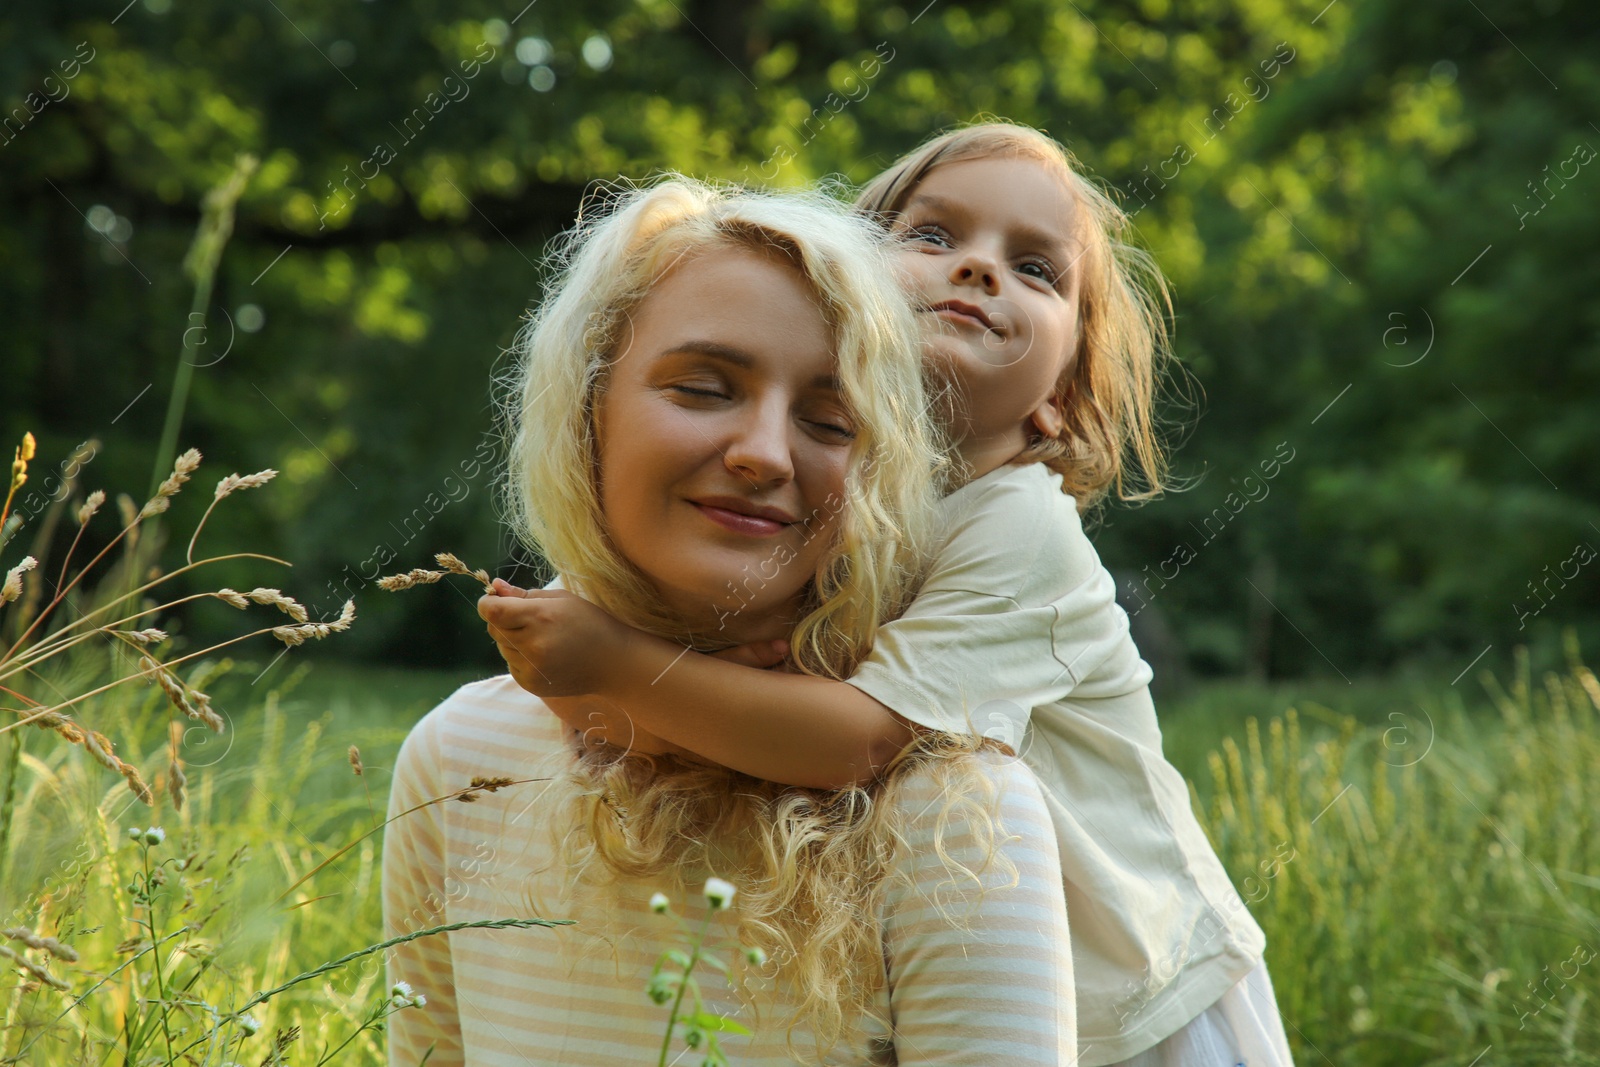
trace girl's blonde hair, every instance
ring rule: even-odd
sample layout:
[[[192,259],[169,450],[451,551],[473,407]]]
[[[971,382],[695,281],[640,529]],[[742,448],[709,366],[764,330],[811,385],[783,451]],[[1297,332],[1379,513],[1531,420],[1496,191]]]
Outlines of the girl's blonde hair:
[[[1065,414],[1066,429],[1058,439],[1036,433],[1014,463],[1040,462],[1063,475],[1063,490],[1075,498],[1081,513],[1089,510],[1113,488],[1121,501],[1145,501],[1172,487],[1156,426],[1157,383],[1171,358],[1166,320],[1171,308],[1165,281],[1150,255],[1129,243],[1130,219],[1110,197],[1084,175],[1070,150],[1037,129],[1003,122],[985,122],[941,133],[906,155],[868,182],[857,195],[856,208],[891,228],[923,180],[939,165],[983,159],[1020,158],[1040,162],[1055,171],[1081,210],[1079,238],[1084,249],[1072,269],[1081,272],[1078,349],[1070,371],[1057,383],[1055,395]]]
[[[808,582],[807,610],[789,640],[794,669],[834,679],[847,678],[868,651],[880,622],[899,613],[915,590],[934,546],[937,488],[951,464],[927,405],[915,323],[877,226],[821,194],[727,190],[674,175],[650,187],[622,191],[599,213],[586,216],[559,247],[547,298],[516,339],[517,366],[506,403],[511,453],[502,494],[513,530],[584,596],[634,626],[705,649],[730,643],[713,635],[685,634],[642,574],[615,550],[597,497],[594,416],[626,318],[668,271],[714,249],[747,249],[778,257],[805,278],[833,332],[842,395],[857,429],[834,541]],[[740,939],[766,950],[786,979],[794,1008],[788,1024],[809,1023],[820,1056],[861,1021],[883,979],[879,916],[901,840],[902,811],[894,801],[900,783],[915,770],[933,775],[947,803],[935,817],[940,853],[947,822],[962,816],[992,858],[997,838],[995,778],[975,755],[1001,746],[978,737],[930,734],[918,738],[872,787],[827,791],[794,788],[668,757],[586,753],[552,789],[566,815],[547,822],[572,885],[730,874],[740,881]],[[1015,876],[1002,855],[995,869]]]
[[[856,427],[844,497],[838,504],[838,549],[820,561],[812,586],[813,601],[790,639],[794,663],[808,673],[842,679],[870,645],[879,621],[901,611],[932,550],[938,483],[949,465],[948,449],[927,409],[912,317],[873,228],[824,195],[722,190],[678,175],[656,184],[615,194],[607,209],[583,219],[557,247],[548,297],[519,332],[513,350],[519,358],[508,391],[509,459],[503,494],[508,522],[521,539],[594,603],[642,630],[679,639],[687,636],[644,576],[615,550],[602,517],[596,480],[595,411],[628,316],[669,269],[714,249],[745,248],[786,261],[807,281],[833,332],[841,393]],[[688,634],[690,647],[708,651],[733,643],[714,634]]]

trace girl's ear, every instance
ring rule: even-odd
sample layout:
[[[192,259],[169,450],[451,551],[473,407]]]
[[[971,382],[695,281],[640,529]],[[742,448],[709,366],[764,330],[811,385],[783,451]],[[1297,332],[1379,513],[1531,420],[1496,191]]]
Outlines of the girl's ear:
[[[1040,404],[1029,416],[1033,425],[1043,436],[1053,439],[1059,439],[1067,425],[1064,410],[1064,400],[1059,394],[1053,394]]]

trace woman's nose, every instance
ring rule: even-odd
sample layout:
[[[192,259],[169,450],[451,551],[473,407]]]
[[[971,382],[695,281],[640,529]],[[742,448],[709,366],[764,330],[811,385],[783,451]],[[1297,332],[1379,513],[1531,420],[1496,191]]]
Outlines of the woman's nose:
[[[774,404],[752,404],[743,412],[723,450],[725,462],[730,470],[760,485],[781,484],[792,479],[794,472],[788,417]]]

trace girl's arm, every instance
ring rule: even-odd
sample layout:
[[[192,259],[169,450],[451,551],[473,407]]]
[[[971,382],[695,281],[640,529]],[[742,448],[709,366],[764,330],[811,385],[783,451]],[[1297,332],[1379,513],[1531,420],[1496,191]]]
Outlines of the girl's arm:
[[[427,998],[425,1006],[400,1009],[386,1020],[389,1064],[416,1065],[427,1055],[428,1067],[461,1067],[464,1062],[448,934],[419,938],[388,951],[387,978],[390,987],[402,980]],[[445,849],[441,805],[434,804],[393,821],[385,832],[382,868],[382,885],[385,939],[446,924]],[[408,735],[397,758],[389,801],[389,817],[443,793],[437,768],[438,747],[431,720],[426,718]]]
[[[684,649],[672,642],[630,629],[631,636],[595,695],[616,709],[614,715],[718,764],[752,776],[799,787],[832,789],[867,784],[913,737],[913,729],[881,703],[848,683],[806,675],[756,669]]]
[[[560,590],[520,590],[496,580],[495,593],[481,597],[478,608],[518,684],[539,697],[588,740],[626,746],[636,730],[653,735],[718,764],[757,777],[794,786],[831,789],[867,783],[913,737],[912,729],[879,701],[847,683],[753,668],[695,652],[628,626],[574,594]]]
[[[935,838],[940,812],[950,799],[932,776],[923,771],[903,782],[895,802],[906,815],[907,848],[901,851],[902,879],[896,879],[885,903],[883,923],[896,1056],[900,1067],[1050,1067],[1078,1062],[1075,982],[1061,867],[1049,814],[1038,781],[1019,760],[978,756],[999,794],[996,857],[1005,857],[1016,870],[1015,883],[990,859],[981,814],[951,811],[940,843]],[[979,873],[982,888],[957,864]]]

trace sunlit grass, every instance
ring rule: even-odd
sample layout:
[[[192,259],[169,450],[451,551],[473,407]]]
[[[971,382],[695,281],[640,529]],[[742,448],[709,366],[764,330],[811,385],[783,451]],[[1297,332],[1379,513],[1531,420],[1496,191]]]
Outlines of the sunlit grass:
[[[1481,699],[1469,702],[1458,686],[1428,702],[1401,697],[1414,711],[1405,722],[1306,705],[1265,719],[1247,718],[1213,699],[1180,730],[1202,820],[1269,939],[1268,960],[1298,1063],[1459,1064],[1594,1063],[1600,1030],[1593,1008],[1600,969],[1588,962],[1600,944],[1600,850],[1595,846],[1600,686],[1575,660],[1564,674],[1473,683]],[[181,813],[138,806],[121,781],[49,735],[33,733],[18,767],[16,828],[2,886],[7,922],[56,936],[78,950],[80,962],[48,964],[72,992],[53,991],[13,969],[0,985],[0,1059],[40,1065],[119,1063],[136,1028],[144,1062],[165,1063],[166,1036],[150,1022],[153,977],[147,955],[68,1011],[67,1007],[132,955],[124,943],[140,936],[132,891],[143,852],[123,836],[128,826],[162,825],[168,835],[150,856],[189,859],[188,871],[170,873],[157,924],[200,923],[165,960],[167,984],[193,982],[182,996],[224,1012],[260,991],[381,938],[380,835],[370,836],[275,904],[276,896],[381,819],[394,753],[413,722],[461,683],[487,671],[417,672],[298,663],[294,653],[262,675],[259,661],[210,684],[230,731],[189,754],[190,799]],[[221,1028],[229,1044],[196,1047],[194,1063],[270,1062],[276,1036],[300,1029],[283,1062],[313,1064],[344,1041],[338,1064],[381,1064],[382,1030],[366,1024],[386,994],[380,953],[307,982],[252,1010],[261,1032],[247,1037],[235,1023]],[[125,758],[157,769],[170,710],[154,689],[98,705],[96,719],[114,725]],[[174,1047],[194,1041],[210,1023],[206,1010],[193,1006],[170,1016]],[[364,775],[352,773],[349,745],[360,747]]]

